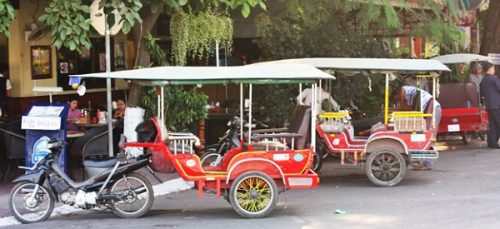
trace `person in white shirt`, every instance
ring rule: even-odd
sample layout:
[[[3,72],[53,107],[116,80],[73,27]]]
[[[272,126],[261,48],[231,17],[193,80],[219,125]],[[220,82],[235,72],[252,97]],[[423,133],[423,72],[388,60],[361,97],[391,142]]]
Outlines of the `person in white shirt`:
[[[474,83],[476,86],[477,92],[479,93],[480,88],[480,84],[485,75],[481,64],[477,62],[472,65],[472,66],[470,74],[467,79],[466,82]]]
[[[340,107],[338,104],[331,96],[328,92],[328,87],[326,83],[321,85],[323,89],[318,91],[318,99],[317,103],[318,107],[322,108],[323,101],[326,100],[332,107],[333,111],[338,111]],[[312,100],[312,96],[313,96],[311,88],[306,88],[296,98],[298,104],[302,104],[306,105],[311,106]],[[319,110],[323,111],[323,108]]]

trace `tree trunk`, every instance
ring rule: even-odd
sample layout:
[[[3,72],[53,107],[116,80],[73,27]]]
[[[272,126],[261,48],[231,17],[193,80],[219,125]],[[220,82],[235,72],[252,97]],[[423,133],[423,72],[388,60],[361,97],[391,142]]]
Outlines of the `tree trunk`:
[[[496,0],[489,0],[489,6],[483,34],[482,42],[481,43],[480,54],[484,55],[488,55],[488,53],[500,53],[500,19],[499,21],[500,15],[500,1]]]
[[[157,13],[153,13],[148,9],[144,9],[143,13],[141,14],[142,20],[143,18],[142,29],[140,24],[137,24],[132,30],[131,36],[134,42],[137,46],[136,55],[135,66],[149,66],[150,62],[150,56],[147,49],[146,49],[143,37],[145,34],[150,33],[157,20],[160,15],[160,9]],[[130,107],[135,107],[140,106],[143,87],[136,83],[137,82],[132,81],[129,88],[129,93],[127,105]]]

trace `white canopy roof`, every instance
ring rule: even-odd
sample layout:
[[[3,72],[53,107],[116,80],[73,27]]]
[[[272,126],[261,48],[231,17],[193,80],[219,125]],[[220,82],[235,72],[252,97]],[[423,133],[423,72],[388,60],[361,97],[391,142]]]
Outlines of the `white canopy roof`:
[[[308,64],[320,68],[325,68],[337,70],[368,70],[384,72],[421,72],[446,71],[450,71],[448,67],[444,65],[440,62],[435,60],[417,59],[399,59],[377,58],[300,58],[298,59],[288,59],[258,63],[255,65],[268,64],[273,64],[277,63],[284,64],[292,64],[290,63],[299,64]]]
[[[257,83],[267,83],[271,81],[284,81],[330,79],[335,79],[334,77],[310,65],[302,64],[290,64],[282,65],[253,65],[225,67],[205,66],[192,67],[184,66],[177,66],[155,67],[121,71],[83,74],[79,75],[71,75],[71,77],[94,78],[107,78],[137,80],[164,81],[163,84],[186,84],[230,82],[243,82],[245,81]]]
[[[445,64],[468,63],[476,61],[489,61],[489,57],[487,56],[480,55],[476,54],[465,53],[461,53],[457,54],[451,54],[439,56],[430,59],[435,60],[437,60]]]

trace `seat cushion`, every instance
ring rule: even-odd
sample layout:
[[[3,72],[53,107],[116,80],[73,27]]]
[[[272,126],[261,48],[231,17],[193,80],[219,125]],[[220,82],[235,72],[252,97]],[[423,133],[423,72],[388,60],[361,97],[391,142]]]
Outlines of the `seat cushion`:
[[[108,160],[99,161],[93,160],[85,160],[83,164],[84,164],[85,167],[104,168],[110,168],[114,166],[116,164],[117,160],[118,159],[110,159]]]

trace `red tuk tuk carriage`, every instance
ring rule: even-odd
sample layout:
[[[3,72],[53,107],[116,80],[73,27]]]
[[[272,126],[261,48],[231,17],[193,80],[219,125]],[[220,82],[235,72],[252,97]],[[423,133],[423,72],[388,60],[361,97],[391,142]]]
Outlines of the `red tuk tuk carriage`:
[[[441,83],[438,98],[442,108],[442,115],[438,131],[438,140],[443,141],[450,135],[460,135],[464,144],[468,144],[473,135],[479,136],[481,140],[485,140],[485,135],[488,129],[488,114],[481,102],[477,86],[473,83]],[[450,64],[469,63],[479,61],[489,61],[489,57],[475,54],[450,54],[432,58],[446,64]]]
[[[229,201],[235,211],[242,216],[248,218],[257,218],[266,216],[270,213],[277,203],[279,191],[278,186],[283,190],[295,188],[313,188],[318,185],[319,179],[316,173],[310,169],[313,159],[313,147],[296,149],[293,144],[294,140],[298,135],[280,136],[280,138],[291,138],[291,145],[268,141],[252,142],[251,118],[252,114],[252,85],[267,83],[297,83],[306,82],[315,84],[319,80],[333,79],[334,77],[308,65],[292,64],[286,66],[278,65],[226,67],[158,67],[106,73],[97,73],[74,76],[85,78],[131,79],[140,80],[149,85],[191,85],[233,83],[240,83],[240,119],[243,120],[243,110],[244,84],[248,84],[248,92],[250,104],[248,113],[250,125],[248,141],[241,138],[242,143],[238,149],[234,149],[236,153],[227,154],[224,163],[217,166],[207,166],[203,167],[199,157],[195,153],[194,147],[199,144],[199,139],[191,133],[175,133],[166,131],[162,122],[164,116],[163,99],[163,87],[161,87],[162,95],[159,99],[159,117],[148,121],[155,128],[136,130],[146,136],[138,138],[139,142],[128,142],[124,144],[125,149],[136,147],[158,152],[171,161],[180,176],[187,181],[193,181],[198,190],[199,198],[203,196],[204,191],[211,190],[218,196],[222,196]],[[311,125],[316,121],[312,118]],[[313,113],[316,108],[312,107]]]
[[[359,58],[302,58],[267,62],[272,64],[281,63],[285,64],[296,63],[308,64],[321,69],[328,69],[338,72],[351,72],[368,71],[372,73],[380,73],[385,75],[384,122],[373,125],[368,136],[356,136],[348,112],[332,112],[320,114],[316,128],[318,140],[312,139],[312,145],[316,145],[316,152],[320,154],[318,158],[323,158],[329,155],[339,155],[341,164],[356,164],[360,163],[365,165],[365,172],[370,181],[377,186],[393,186],[399,183],[403,178],[407,167],[405,163],[426,160],[436,160],[439,156],[438,151],[433,147],[435,140],[433,134],[435,127],[433,116],[434,111],[430,114],[423,111],[405,112],[395,111],[390,114],[389,105],[389,82],[394,73],[409,73],[416,74],[431,73],[441,71],[450,71],[447,67],[438,61],[434,60],[408,59],[381,59]],[[431,78],[435,89],[437,75],[436,73],[422,77]],[[321,166],[321,159],[312,166],[318,171]],[[425,124],[427,118],[432,120],[430,125]]]

